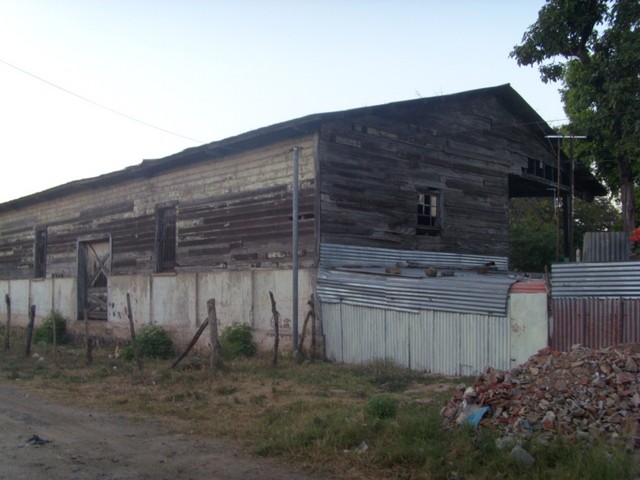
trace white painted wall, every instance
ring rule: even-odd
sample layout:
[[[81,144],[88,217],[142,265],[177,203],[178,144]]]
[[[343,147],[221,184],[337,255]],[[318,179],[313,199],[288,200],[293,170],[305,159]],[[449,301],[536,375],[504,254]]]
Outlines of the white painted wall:
[[[548,326],[547,293],[511,293],[509,306],[511,358],[511,367],[525,363],[527,359],[548,344]]]
[[[236,322],[251,324],[254,330],[254,338],[260,350],[270,350],[273,346],[273,320],[269,292],[273,292],[280,315],[280,347],[282,351],[291,351],[292,285],[292,274],[290,270],[258,269],[242,271],[219,271],[200,273],[180,273],[173,275],[151,275],[113,276],[109,278],[107,321],[93,321],[89,322],[90,334],[126,341],[130,334],[126,296],[129,292],[134,325],[138,330],[143,324],[154,323],[166,328],[179,348],[185,347],[207,316],[207,300],[215,297],[219,331]],[[10,294],[12,311],[12,325],[26,327],[28,320],[28,306],[36,304],[36,324],[53,309],[59,310],[67,320],[68,330],[84,335],[85,323],[77,318],[77,284],[74,278],[50,278],[46,279],[0,281],[1,304],[0,308],[1,322],[6,321],[5,293]],[[299,273],[299,332],[302,332],[304,318],[309,309],[307,301],[315,289],[315,269],[302,269]],[[203,334],[198,344],[200,348],[208,347],[209,335]],[[308,342],[311,335],[307,332]]]

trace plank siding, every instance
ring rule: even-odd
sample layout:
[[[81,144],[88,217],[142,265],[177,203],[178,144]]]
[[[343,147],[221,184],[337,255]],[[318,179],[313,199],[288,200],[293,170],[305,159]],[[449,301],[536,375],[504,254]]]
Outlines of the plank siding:
[[[302,266],[315,266],[317,245],[325,243],[503,256],[509,256],[508,201],[511,196],[547,195],[556,160],[553,144],[543,136],[551,131],[545,124],[535,125],[538,116],[507,86],[491,89],[307,117],[262,129],[117,172],[116,177],[103,177],[63,190],[65,195],[45,194],[29,201],[5,205],[0,214],[0,278],[30,278],[34,273],[36,228],[47,228],[46,276],[76,276],[77,242],[84,237],[101,236],[111,238],[112,275],[146,274],[155,271],[155,206],[172,202],[176,210],[176,272],[226,268],[288,268],[291,264],[292,146],[300,146],[299,220]],[[438,193],[440,229],[418,232],[417,200],[430,188]]]
[[[314,136],[308,136],[285,142],[278,142],[263,148],[242,152],[166,172],[158,175],[74,194],[17,211],[3,212],[0,222],[0,279],[33,278],[35,225],[47,226],[46,277],[75,277],[77,273],[77,241],[84,237],[110,237],[112,241],[112,275],[152,273],[155,267],[155,205],[169,201],[177,201],[177,270],[197,271],[220,267],[235,268],[283,267],[291,264],[292,167],[290,150],[293,145],[301,146],[300,165],[300,235],[301,265],[312,265],[315,260],[315,199]]]
[[[425,249],[449,252],[508,255],[508,223],[509,173],[526,168],[530,155],[549,159],[549,146],[530,139],[525,153],[521,142],[529,135],[525,127],[513,127],[519,123],[497,100],[482,101],[448,104],[446,111],[434,108],[401,122],[370,115],[324,125],[320,136],[318,185],[321,201],[321,241],[329,243],[347,243],[367,246],[409,249]],[[440,191],[442,228],[438,236],[416,235],[417,219],[416,213],[417,193],[426,187]],[[519,165],[513,168],[514,158]],[[531,150],[531,142],[538,142]]]

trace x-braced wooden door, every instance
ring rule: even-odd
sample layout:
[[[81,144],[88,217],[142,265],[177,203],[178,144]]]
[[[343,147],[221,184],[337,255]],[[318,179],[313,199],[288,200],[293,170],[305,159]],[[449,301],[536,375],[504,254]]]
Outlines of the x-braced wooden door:
[[[107,320],[108,290],[108,280],[111,268],[111,243],[109,239],[80,241],[78,245],[78,313],[79,319],[84,318],[84,311],[87,310],[89,320]]]

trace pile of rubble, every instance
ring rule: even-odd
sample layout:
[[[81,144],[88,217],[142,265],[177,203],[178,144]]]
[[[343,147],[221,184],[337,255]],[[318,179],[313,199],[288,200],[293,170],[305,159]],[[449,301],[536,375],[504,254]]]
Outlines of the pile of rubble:
[[[588,349],[576,344],[568,353],[554,351],[548,348],[541,350],[524,364],[509,371],[487,370],[469,387],[462,384],[457,387],[454,396],[442,411],[445,425],[453,425],[468,422],[476,426],[492,426],[505,435],[523,436],[533,434],[548,436],[558,435],[590,438],[603,436],[614,439],[621,436],[628,437],[634,449],[638,448],[640,429],[640,344],[616,346],[598,350]]]

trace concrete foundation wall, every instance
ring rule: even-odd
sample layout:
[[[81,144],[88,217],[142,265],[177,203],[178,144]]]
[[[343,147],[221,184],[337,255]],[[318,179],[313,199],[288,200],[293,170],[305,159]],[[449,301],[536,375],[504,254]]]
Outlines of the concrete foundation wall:
[[[168,331],[178,348],[184,348],[207,317],[207,299],[215,298],[219,332],[233,323],[247,323],[253,327],[254,339],[260,350],[271,350],[274,341],[273,322],[269,292],[273,292],[280,315],[280,347],[282,351],[292,351],[292,272],[288,270],[220,271],[201,273],[180,273],[173,275],[147,275],[113,276],[109,278],[108,305],[108,321],[93,321],[89,322],[90,334],[123,342],[128,340],[130,332],[127,310],[127,292],[130,299],[132,316],[136,329],[150,323],[161,325]],[[36,305],[36,326],[53,310],[58,310],[67,320],[67,330],[84,335],[85,326],[77,306],[77,284],[74,278],[62,279],[50,278],[31,280],[0,280],[0,323],[4,325],[7,309],[4,299],[6,293],[10,297],[12,313],[12,325],[23,327],[27,326],[29,305]],[[310,308],[307,301],[315,291],[316,270],[304,269],[299,271],[299,332],[302,332],[304,318]],[[204,349],[209,347],[209,336],[203,333],[197,346]],[[307,340],[311,336],[307,330]],[[321,329],[317,321],[317,330]]]

